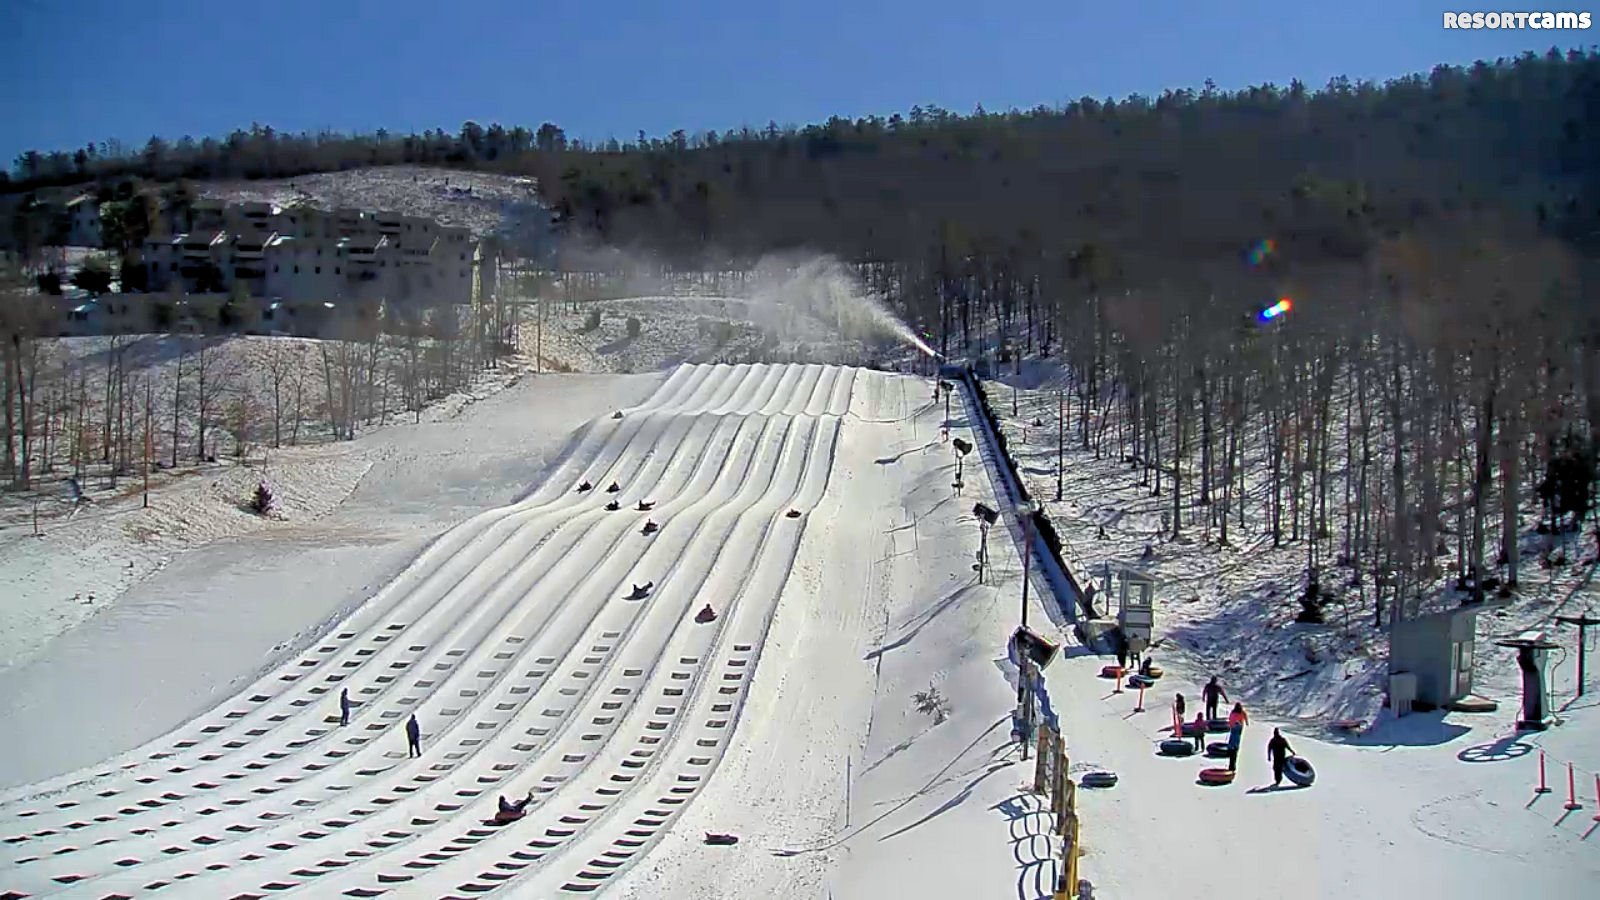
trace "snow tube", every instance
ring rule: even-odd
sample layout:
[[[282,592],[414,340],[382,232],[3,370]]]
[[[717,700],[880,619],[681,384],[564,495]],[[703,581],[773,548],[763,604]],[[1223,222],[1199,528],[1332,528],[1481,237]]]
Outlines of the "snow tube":
[[[1206,756],[1213,758],[1226,758],[1229,754],[1229,745],[1225,742],[1211,742],[1206,745]]]
[[[1115,679],[1125,674],[1125,669],[1117,665],[1107,665],[1102,668],[1100,675],[1102,678]]]
[[[1164,674],[1164,670],[1160,666],[1152,664],[1148,669],[1142,673],[1147,677],[1151,679],[1160,679]]]
[[[1234,781],[1235,773],[1225,768],[1217,767],[1210,767],[1201,770],[1199,774],[1199,780],[1203,783],[1210,785],[1225,785],[1230,784]]]
[[[1106,771],[1094,771],[1082,775],[1080,779],[1080,785],[1084,787],[1098,788],[1115,786],[1118,779],[1117,773]]]
[[[1193,737],[1197,735],[1201,735],[1205,733],[1193,720],[1182,723],[1182,735],[1188,737]]]
[[[1208,733],[1226,733],[1230,731],[1230,727],[1228,721],[1224,718],[1213,718],[1208,720],[1207,725],[1207,729]]]
[[[791,509],[785,514],[789,518],[799,518],[801,515],[800,511],[796,509]]]
[[[1288,760],[1283,774],[1291,783],[1301,787],[1309,787],[1315,780],[1315,770],[1308,761],[1295,755]]]
[[[1186,757],[1191,755],[1195,752],[1193,742],[1177,738],[1169,738],[1160,742],[1159,751],[1161,755],[1179,757]]]
[[[738,843],[739,839],[737,835],[725,833],[719,833],[707,832],[705,835],[705,843],[715,845],[730,845]]]
[[[1148,688],[1154,685],[1154,680],[1143,675],[1135,674],[1126,679],[1128,686],[1134,688]]]
[[[502,825],[517,821],[524,817],[525,812],[497,811],[492,820],[494,824]]]

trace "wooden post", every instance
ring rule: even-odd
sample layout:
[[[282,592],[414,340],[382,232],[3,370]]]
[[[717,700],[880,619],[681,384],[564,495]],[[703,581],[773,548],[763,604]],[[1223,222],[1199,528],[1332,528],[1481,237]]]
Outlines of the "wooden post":
[[[1038,741],[1037,760],[1033,788],[1034,792],[1041,795],[1047,794],[1050,774],[1049,765],[1052,760],[1052,751],[1054,743],[1054,734],[1047,725],[1041,725],[1038,730]]]

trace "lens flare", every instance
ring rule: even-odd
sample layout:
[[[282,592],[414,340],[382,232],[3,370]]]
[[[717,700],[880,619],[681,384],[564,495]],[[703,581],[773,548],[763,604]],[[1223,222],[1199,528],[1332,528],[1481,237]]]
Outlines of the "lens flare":
[[[1269,238],[1260,239],[1248,249],[1246,255],[1250,265],[1255,266],[1261,266],[1276,250],[1276,242]]]
[[[1279,299],[1277,302],[1263,310],[1258,315],[1259,320],[1263,322],[1274,320],[1291,310],[1293,305],[1289,298],[1285,297]]]

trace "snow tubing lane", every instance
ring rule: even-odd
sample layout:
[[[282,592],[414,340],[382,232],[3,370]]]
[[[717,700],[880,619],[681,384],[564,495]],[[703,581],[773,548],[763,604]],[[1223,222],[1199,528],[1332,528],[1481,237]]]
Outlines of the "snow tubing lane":
[[[1227,742],[1211,742],[1206,745],[1206,756],[1213,758],[1227,758],[1229,752],[1229,748]]]
[[[1311,764],[1303,758],[1296,756],[1289,759],[1284,771],[1284,776],[1291,782],[1300,787],[1308,787],[1315,781],[1315,771]]]
[[[1201,770],[1198,777],[1200,782],[1209,785],[1228,785],[1234,781],[1235,773],[1225,768],[1215,767],[1210,767]]]
[[[1102,678],[1113,679],[1125,674],[1125,668],[1115,665],[1107,665],[1102,668],[1100,675]]]
[[[1186,757],[1195,753],[1192,741],[1175,738],[1162,740],[1159,746],[1160,755],[1179,757]]]
[[[1097,771],[1084,774],[1080,779],[1080,786],[1097,788],[1114,786],[1118,780],[1117,773],[1104,771]]]

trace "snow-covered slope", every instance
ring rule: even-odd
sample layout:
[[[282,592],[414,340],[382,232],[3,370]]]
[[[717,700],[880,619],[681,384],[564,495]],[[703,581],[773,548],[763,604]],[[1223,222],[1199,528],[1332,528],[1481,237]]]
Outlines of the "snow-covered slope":
[[[647,404],[597,422],[578,449],[538,490],[516,505],[479,515],[443,537],[321,644],[186,727],[103,766],[12,792],[0,820],[26,829],[7,848],[7,888],[97,897],[180,880],[194,896],[307,885],[318,895],[404,883],[407,895],[487,890],[540,858],[575,890],[596,885],[642,848],[716,767],[801,533],[828,483],[840,419],[849,410],[854,369],[756,366],[680,368]],[[496,793],[530,790],[541,796],[530,823],[498,833],[479,826]],[[408,763],[399,726],[412,711],[424,721],[425,758]],[[603,508],[611,493],[573,491],[578,481],[624,483],[616,513]],[[359,708],[347,730],[328,722],[346,685]],[[603,834],[611,855],[562,854]],[[651,581],[656,589],[645,602],[623,600],[628,584]],[[697,624],[692,613],[709,600],[721,614],[713,624]],[[663,526],[654,536],[640,533],[646,517]],[[629,510],[640,501],[656,504],[648,514]]]
[[[289,179],[205,183],[200,186],[202,195],[230,202],[263,201],[283,206],[299,201],[326,210],[341,207],[391,211],[431,218],[445,224],[466,226],[479,236],[519,226],[548,226],[549,214],[538,201],[534,179],[486,173],[415,166],[393,166],[304,175]]]

